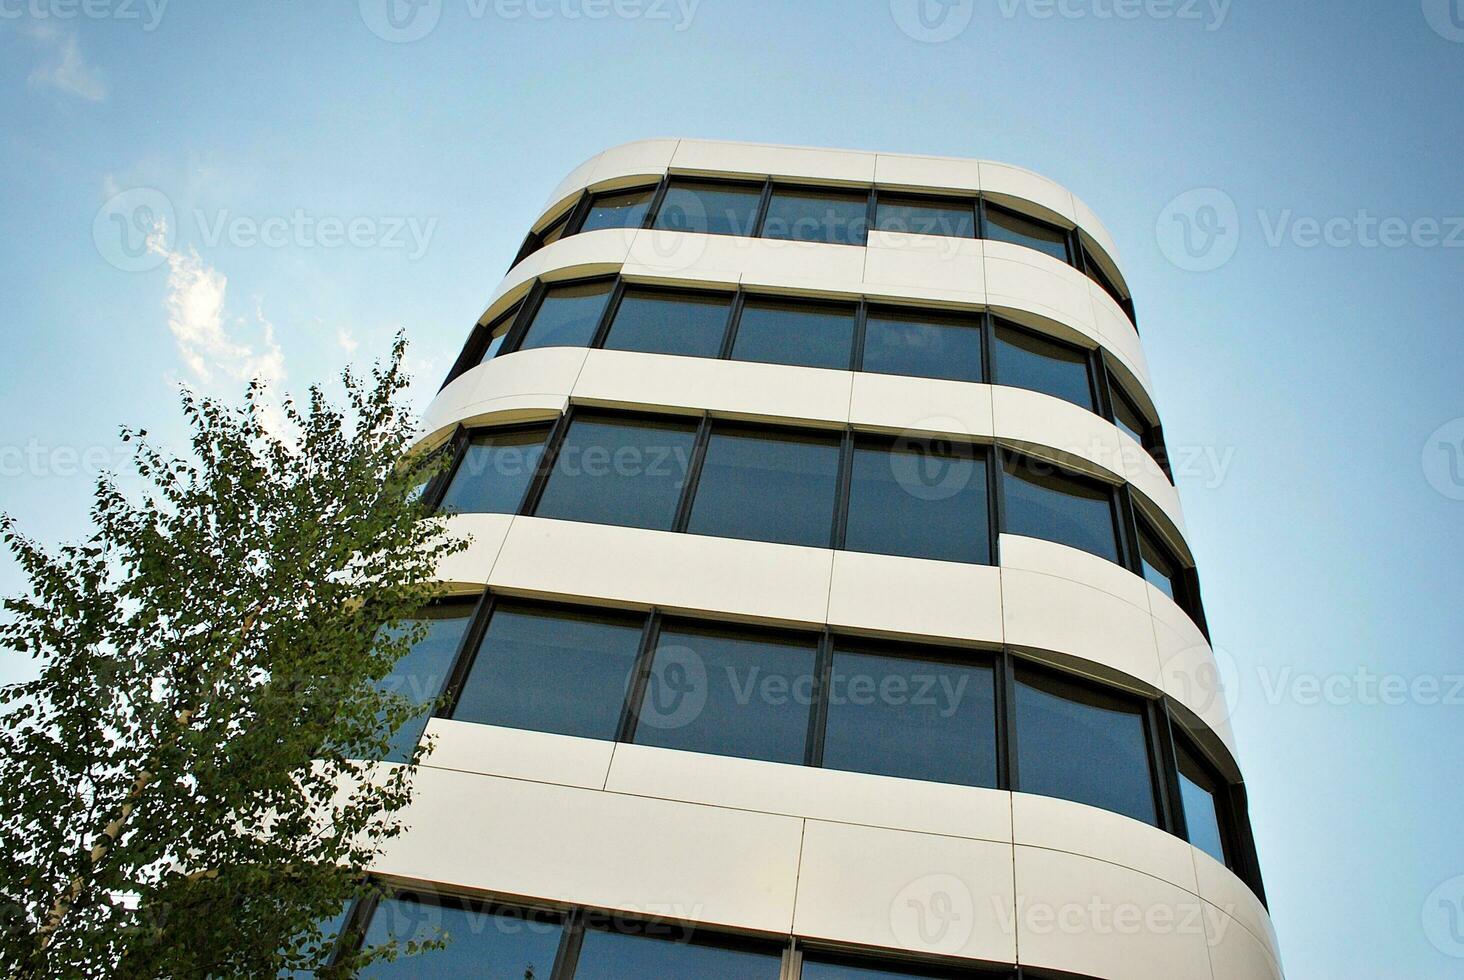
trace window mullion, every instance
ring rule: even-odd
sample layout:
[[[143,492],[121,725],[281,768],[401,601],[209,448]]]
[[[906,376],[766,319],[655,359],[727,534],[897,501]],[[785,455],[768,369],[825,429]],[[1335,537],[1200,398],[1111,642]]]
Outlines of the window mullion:
[[[524,498],[518,513],[524,516],[532,516],[537,507],[566,437],[576,409],[571,404],[555,421],[545,441],[545,447],[535,474],[526,490]]]
[[[1020,789],[1016,713],[1015,660],[1009,648],[1004,647],[997,655],[997,676],[996,680],[999,765],[998,787],[1014,792]]]
[[[773,180],[769,176],[765,181],[750,237],[762,237],[764,226],[769,209],[773,190]]]
[[[868,315],[868,303],[867,298],[861,297],[856,307],[853,340],[851,354],[850,371],[862,371]]]
[[[806,742],[805,765],[812,767],[822,767],[826,735],[829,700],[832,678],[833,639],[830,631],[826,627],[819,639],[815,660],[815,672],[810,709],[809,730]]]
[[[738,327],[745,304],[746,293],[740,286],[734,294],[733,300],[730,306],[728,321],[724,330],[723,343],[718,358],[723,360],[730,359]]]
[[[649,681],[663,617],[658,609],[653,608],[646,617],[639,648],[623,706],[616,738],[617,742],[629,743],[633,741],[640,709]]]
[[[988,486],[988,501],[989,538],[991,543],[990,565],[997,567],[1000,563],[1000,537],[1003,532],[1005,505],[1004,495],[1005,483],[1004,454],[999,445],[993,444],[987,454]]]
[[[1178,760],[1167,698],[1148,701],[1152,733],[1151,742],[1155,755],[1154,772],[1160,804],[1161,826],[1175,836],[1188,840],[1188,835],[1179,780]]]
[[[704,414],[700,421],[687,470],[682,494],[672,528],[676,532],[685,532],[690,520],[692,507],[704,462],[711,433],[712,421],[709,414]]]
[[[834,507],[833,527],[831,529],[830,547],[836,550],[844,549],[847,534],[848,518],[851,495],[853,460],[855,448],[855,438],[852,428],[845,430],[842,435]]]
[[[495,596],[491,590],[485,589],[480,597],[468,626],[459,642],[450,671],[443,687],[444,698],[434,711],[434,717],[451,718],[456,710],[460,695],[485,637],[495,604]]]
[[[610,328],[625,294],[626,286],[623,277],[617,275],[612,291],[588,344],[589,349],[602,349],[608,335]]]
[[[584,915],[583,910],[575,908],[566,913],[564,921],[561,941],[548,980],[571,980],[577,970],[584,934]]]
[[[506,332],[504,343],[498,353],[503,354],[514,351],[522,341],[547,292],[547,286],[541,277],[534,281],[513,322]]]
[[[662,177],[653,193],[652,199],[642,220],[641,229],[647,229],[653,228],[668,190],[671,179],[669,173]]]

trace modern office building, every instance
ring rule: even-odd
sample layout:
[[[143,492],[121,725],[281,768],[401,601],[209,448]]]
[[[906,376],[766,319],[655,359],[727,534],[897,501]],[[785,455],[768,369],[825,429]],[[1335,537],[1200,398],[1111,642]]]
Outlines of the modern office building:
[[[1127,283],[1109,232],[1073,193],[1034,173],[986,161],[668,139],[610,148],[573,171],[551,194],[428,412],[428,440],[453,453],[452,470],[428,493],[472,544],[440,570],[451,591],[406,669],[453,694],[424,730],[436,739],[407,822],[378,868],[400,897],[356,912],[368,942],[438,926],[452,938],[447,950],[382,968],[383,975],[590,978],[1090,977],[1111,980],[1251,980],[1281,976],[1223,696]]]

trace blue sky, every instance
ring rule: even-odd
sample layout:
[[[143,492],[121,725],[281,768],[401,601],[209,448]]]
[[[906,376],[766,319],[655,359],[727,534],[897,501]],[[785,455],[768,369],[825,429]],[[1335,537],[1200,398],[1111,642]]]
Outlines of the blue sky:
[[[1181,458],[1180,482],[1215,641],[1239,688],[1235,715],[1270,899],[1291,978],[1464,976],[1464,943],[1450,936],[1438,902],[1464,899],[1464,701],[1459,590],[1464,484],[1444,445],[1463,443],[1464,119],[1464,1],[1312,4],[1232,0],[929,0],[923,27],[910,0],[808,0],[780,5],[704,0],[430,0],[399,42],[377,0],[223,4],[151,0],[0,0],[0,162],[8,192],[0,217],[0,282],[9,352],[0,399],[0,506],[47,541],[80,535],[94,471],[121,458],[118,424],[140,425],[177,444],[176,384],[236,396],[250,372],[296,388],[383,349],[397,328],[408,331],[424,400],[440,380],[547,193],[567,170],[603,147],[646,136],[677,135],[970,156],[1008,161],[1047,174],[1084,196],[1114,231],[1136,297],[1166,434]],[[172,210],[174,233],[151,253],[111,223],[120,200]],[[11,593],[20,579],[3,565],[0,588]]]

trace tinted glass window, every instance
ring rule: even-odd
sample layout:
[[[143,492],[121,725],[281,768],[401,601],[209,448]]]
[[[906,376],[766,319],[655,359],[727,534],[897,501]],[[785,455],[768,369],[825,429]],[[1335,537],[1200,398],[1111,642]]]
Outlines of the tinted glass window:
[[[1189,842],[1223,863],[1227,863],[1218,796],[1217,783],[1189,752],[1181,745],[1177,745],[1181,794]]]
[[[983,381],[982,333],[978,322],[963,319],[897,312],[872,312],[867,316],[862,370],[868,372],[974,382]]]
[[[592,283],[550,287],[519,345],[520,350],[557,346],[586,347],[592,341],[602,313],[614,284],[608,280]]]
[[[568,226],[569,213],[566,213],[551,224],[539,236],[539,247],[546,246],[555,242],[562,238]]]
[[[808,728],[814,665],[813,641],[754,633],[728,632],[682,627],[664,629],[659,636],[652,669],[639,711],[635,741],[641,744],[792,764],[802,764]]]
[[[426,706],[438,698],[453,667],[459,646],[473,614],[474,604],[465,602],[431,606],[417,619],[404,623],[400,636],[421,624],[426,632],[397,663],[381,683],[382,689]],[[408,721],[393,735],[385,761],[406,762],[420,739],[431,714],[429,708]]]
[[[548,609],[529,605],[503,603],[496,606],[453,713],[457,720],[613,741],[616,736],[625,693],[640,642],[642,623],[641,617]]]
[[[441,510],[450,513],[490,513],[513,514],[518,512],[526,489],[538,466],[548,433],[547,427],[498,432],[484,431],[472,436],[450,480],[441,502]]]
[[[951,970],[943,970],[936,968],[907,967],[902,969],[886,968],[869,965],[857,965],[830,959],[805,957],[801,976],[802,980],[918,980],[928,980],[932,978],[953,978],[971,975]]]
[[[1115,562],[1119,561],[1119,547],[1110,489],[1102,484],[1066,474],[1049,464],[1023,457],[1007,457],[1003,490],[1003,530],[1008,533],[1049,540],[1075,547]]]
[[[1045,339],[1029,332],[999,325],[996,330],[994,382],[998,384],[1043,392],[1068,401],[1092,411],[1095,407],[1089,377],[1089,360],[1086,352],[1074,347]]]
[[[1116,382],[1110,382],[1110,389],[1112,396],[1114,419],[1116,426],[1142,445],[1147,446],[1147,432],[1149,428],[1148,422],[1131,401],[1118,386]]]
[[[685,942],[684,929],[667,926],[663,935],[660,930],[631,934],[590,929],[585,932],[574,980],[692,980],[703,977],[712,980],[776,980],[781,974],[781,952]]]
[[[966,238],[974,238],[976,230],[974,201],[967,201],[912,197],[890,197],[880,194],[876,211],[876,229],[887,231]]]
[[[985,231],[988,239],[1020,245],[1041,251],[1064,262],[1070,262],[1066,232],[1054,226],[993,205],[987,205]]]
[[[823,762],[825,767],[965,785],[995,787],[997,763],[993,673],[990,667],[893,657],[869,653],[839,651],[834,654]]]
[[[831,437],[726,428],[713,430],[696,490],[688,530],[693,533],[829,548],[839,464],[839,441]]]
[[[674,522],[695,437],[695,422],[605,419],[586,416],[573,421],[552,469],[536,512],[537,516],[596,523],[669,530]]]
[[[487,329],[488,342],[483,355],[480,359],[480,363],[488,361],[499,352],[514,321],[521,307],[517,305],[510,310],[492,322]]]
[[[548,980],[560,942],[562,926],[555,920],[533,914],[497,914],[461,903],[411,898],[382,900],[374,913],[364,939],[367,946],[381,945],[394,939],[404,946],[410,942],[446,941],[444,948],[410,956],[402,955],[390,963],[380,961],[367,968],[367,975],[374,978],[469,977],[497,980]]]
[[[640,228],[654,193],[654,188],[595,195],[580,230],[585,232],[608,228]]]
[[[1124,303],[1124,298],[1112,281],[1089,251],[1084,246],[1084,265],[1087,275],[1106,292],[1122,307]]]
[[[1141,523],[1139,527],[1139,548],[1144,578],[1171,598],[1176,599],[1175,579],[1178,572],[1178,567],[1167,547],[1163,545],[1152,531]]]
[[[1016,714],[1017,770],[1020,790],[1092,805],[1155,824],[1156,811],[1144,718],[1140,705],[1044,674],[1019,669],[1016,681]]]
[[[779,188],[775,187],[761,233],[764,238],[837,244],[864,245],[867,237],[868,213],[868,196],[866,192],[848,193],[822,193]]]
[[[644,290],[627,290],[616,311],[604,347],[609,349],[708,357],[716,357],[720,352],[730,313],[731,297],[714,294],[675,294]]]
[[[855,450],[844,547],[848,550],[988,564],[990,555],[986,459],[969,444],[944,441],[903,439],[890,443],[860,441]]]
[[[746,302],[740,317],[731,357],[738,360],[846,370],[850,368],[855,319],[853,309],[758,300]]]
[[[752,236],[762,193],[762,186],[752,185],[744,186],[685,181],[672,181],[658,211],[653,227],[668,230],[744,236]]]

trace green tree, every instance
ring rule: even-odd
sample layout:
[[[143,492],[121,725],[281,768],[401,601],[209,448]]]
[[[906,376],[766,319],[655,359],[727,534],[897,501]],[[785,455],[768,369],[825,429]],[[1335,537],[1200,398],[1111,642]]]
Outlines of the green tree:
[[[420,634],[410,617],[434,596],[433,572],[440,559],[464,546],[421,510],[416,492],[441,463],[412,450],[415,425],[404,404],[403,338],[397,337],[389,360],[365,377],[343,372],[344,402],[335,405],[317,385],[304,403],[287,401],[272,413],[257,383],[234,408],[184,391],[181,404],[192,435],[187,458],[164,453],[128,429],[142,490],[129,495],[109,476],[97,481],[88,540],[47,552],[0,517],[0,536],[29,580],[25,594],[5,600],[0,647],[30,655],[35,679],[0,688],[0,972],[8,976],[230,977],[319,968],[331,942],[323,923],[372,886],[365,873],[385,841],[400,833],[414,769],[352,761],[383,758],[395,727],[421,712],[422,702],[392,689],[392,668]],[[338,972],[349,976],[362,962],[347,960]]]

